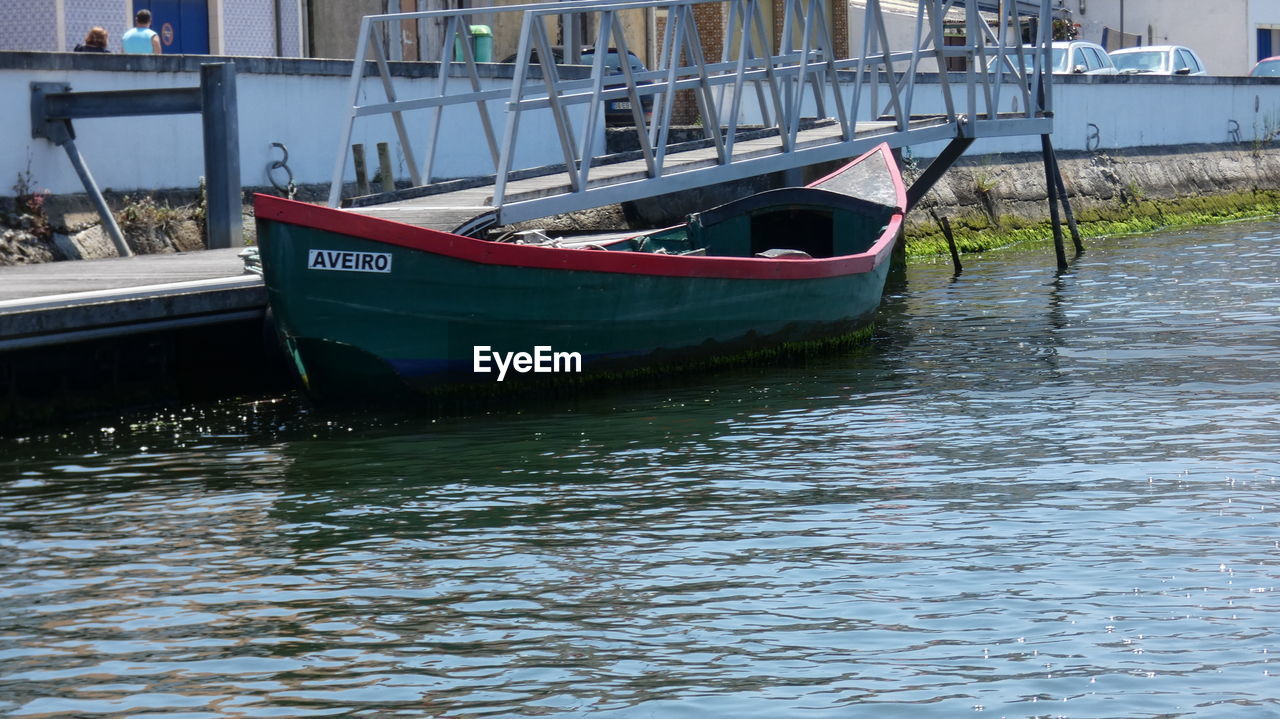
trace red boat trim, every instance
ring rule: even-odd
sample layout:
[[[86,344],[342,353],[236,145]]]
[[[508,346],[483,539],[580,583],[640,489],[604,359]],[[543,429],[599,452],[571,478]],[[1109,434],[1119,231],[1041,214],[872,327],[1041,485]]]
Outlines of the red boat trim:
[[[869,272],[887,260],[903,222],[903,213],[894,214],[880,238],[864,253],[830,258],[794,259],[744,258],[669,255],[636,252],[540,247],[482,240],[346,211],[257,193],[255,197],[255,214],[259,218],[483,264],[533,268],[663,276],[769,280],[841,277]],[[895,184],[901,206],[905,207],[905,189],[900,181]],[[870,152],[889,152],[883,145]]]

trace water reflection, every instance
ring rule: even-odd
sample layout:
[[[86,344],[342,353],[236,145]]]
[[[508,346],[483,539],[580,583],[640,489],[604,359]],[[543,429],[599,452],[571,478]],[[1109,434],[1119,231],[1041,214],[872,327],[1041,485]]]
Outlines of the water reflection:
[[[0,710],[15,716],[80,716],[141,713],[188,717],[340,715],[477,716],[814,716],[947,717],[978,711],[995,716],[1239,716],[1242,711],[1275,713],[1276,527],[1280,387],[1275,378],[1280,226],[1250,225],[1100,242],[1063,277],[1042,252],[1008,252],[972,260],[954,283],[946,265],[916,267],[887,304],[872,348],[791,367],[730,372],[677,384],[578,398],[523,412],[447,418],[314,415],[295,400],[223,403],[156,417],[127,417],[53,435],[0,441]]]

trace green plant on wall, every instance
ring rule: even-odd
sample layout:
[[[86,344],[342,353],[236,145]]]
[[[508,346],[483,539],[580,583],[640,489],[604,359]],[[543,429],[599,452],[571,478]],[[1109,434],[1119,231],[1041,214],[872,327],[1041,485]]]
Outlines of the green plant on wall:
[[[1059,18],[1053,20],[1053,40],[1058,41],[1066,41],[1078,39],[1079,35],[1080,26],[1067,19]]]
[[[1130,181],[1122,189],[1120,195],[1122,205],[1135,205],[1141,203],[1146,197],[1146,193],[1145,189],[1134,181]]]
[[[973,184],[975,194],[987,218],[992,226],[1000,226],[1000,217],[995,204],[995,190],[998,184],[994,177],[983,172],[974,175]]]
[[[1255,119],[1254,128],[1254,138],[1252,142],[1251,153],[1254,157],[1260,156],[1263,150],[1267,149],[1280,135],[1280,121],[1275,113],[1262,116],[1261,123]]]
[[[31,159],[29,155],[26,169],[18,173],[16,182],[12,187],[15,197],[15,209],[18,215],[28,218],[30,233],[43,240],[49,240],[52,235],[52,228],[49,222],[45,204],[51,193],[47,190],[37,190],[35,180],[31,170]]]

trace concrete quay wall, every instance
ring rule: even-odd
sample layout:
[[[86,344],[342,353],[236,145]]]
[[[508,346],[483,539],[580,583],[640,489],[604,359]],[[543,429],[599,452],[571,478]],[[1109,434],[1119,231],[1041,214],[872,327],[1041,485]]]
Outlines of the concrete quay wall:
[[[1280,78],[1125,75],[1115,76],[1057,75],[1052,78],[1053,143],[1059,150],[1106,151],[1119,149],[1213,143],[1261,141],[1280,133]],[[909,110],[913,115],[946,113],[946,106],[937,74],[923,74],[917,78]],[[1039,136],[980,138],[967,153],[977,155],[1039,151]],[[968,108],[964,73],[948,74],[955,112],[975,116],[987,112],[981,86],[976,94],[977,106]],[[874,108],[891,113],[890,94],[882,83],[874,94],[864,85],[858,119],[869,120]],[[1001,113],[1025,111],[1026,101],[1014,86],[1004,85],[996,104]],[[745,91],[738,120],[742,124],[756,124],[762,121],[754,91]],[[906,155],[923,158],[935,156],[946,144],[941,142],[908,147]],[[853,91],[849,83],[844,86],[844,103],[850,103]],[[818,112],[810,94],[805,100],[808,113]],[[835,101],[828,87],[827,103]]]
[[[1082,210],[1125,203],[1280,190],[1280,144],[1261,146],[1226,143],[1134,148],[1099,152],[1066,151],[1057,153],[1066,189],[1074,205]],[[1040,152],[976,156],[961,159],[930,192],[919,206],[926,211],[931,208],[975,209],[991,204],[1004,213],[1027,217],[1048,216],[1045,176]]]
[[[1270,142],[1184,145],[1089,152],[1068,150],[1057,155],[1072,208],[1088,235],[1152,229],[1166,225],[1193,224],[1280,212],[1280,144]],[[1048,237],[1049,209],[1041,154],[1037,152],[964,157],[931,191],[908,218],[905,230],[909,250],[915,243],[917,252],[939,252],[941,237],[937,217],[948,217],[961,238],[961,249],[980,250],[1012,240]]]
[[[72,92],[198,87],[200,64],[230,61],[236,63],[241,180],[243,187],[271,187],[270,166],[283,156],[271,143],[283,143],[288,149],[288,167],[298,185],[330,184],[349,108],[348,99],[353,60],[196,56],[136,56],[81,53],[0,52],[0,94],[10,100],[0,105],[0,196],[11,196],[13,180],[29,172],[33,189],[60,195],[85,191],[62,148],[31,135],[30,82],[67,83]],[[204,172],[201,118],[195,114],[74,120],[77,145],[100,188],[122,192],[195,188]],[[472,105],[446,110],[440,130],[441,149],[432,173],[446,179],[494,172],[476,107]],[[540,166],[564,161],[557,145],[531,140],[555,136],[555,125],[549,109],[522,115],[517,157],[520,166]],[[377,172],[377,142],[389,142],[396,179],[410,177],[390,114],[357,118],[351,142],[364,144],[371,179]],[[390,63],[396,92],[401,99],[434,96],[439,63]],[[423,140],[428,134],[430,111],[416,110],[404,114],[418,163],[423,160]],[[481,65],[481,90],[510,89],[513,65]],[[385,102],[381,81],[370,75],[362,85],[359,104]],[[448,79],[447,94],[471,92],[470,83],[456,68]],[[505,120],[505,102],[490,102],[489,113],[499,133]],[[344,182],[354,182],[354,169],[348,160]],[[286,174],[278,168],[274,173],[277,183],[286,182]]]

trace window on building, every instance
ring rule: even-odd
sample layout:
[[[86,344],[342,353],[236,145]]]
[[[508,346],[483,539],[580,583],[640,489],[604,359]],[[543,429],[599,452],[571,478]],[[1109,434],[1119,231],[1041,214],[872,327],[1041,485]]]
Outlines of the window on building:
[[[1280,27],[1264,26],[1260,26],[1257,30],[1257,59],[1260,60],[1280,54]]]

